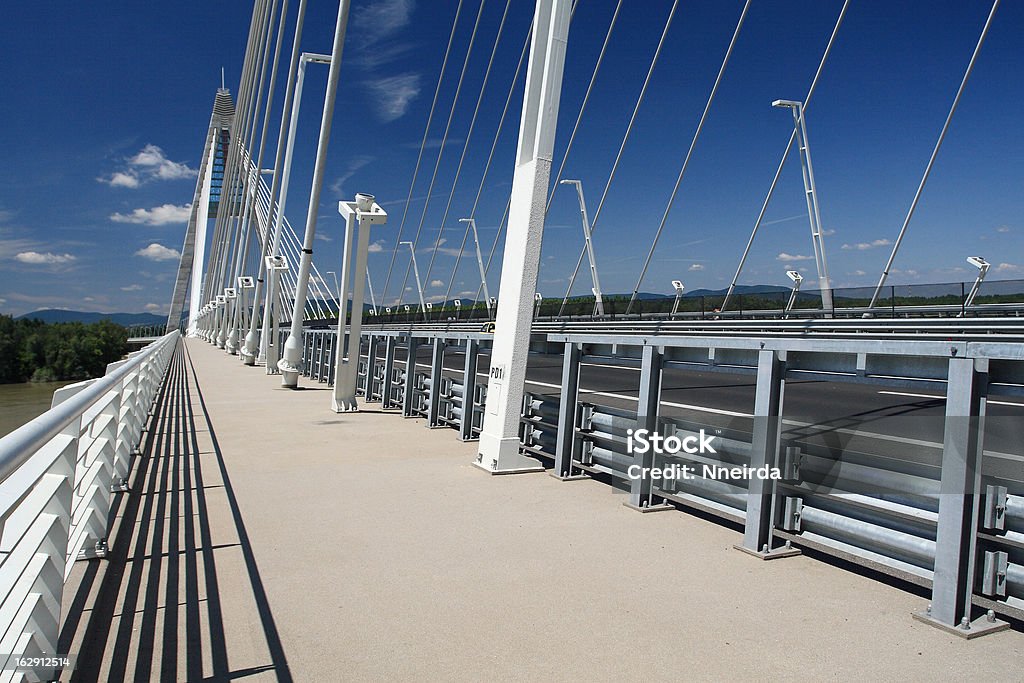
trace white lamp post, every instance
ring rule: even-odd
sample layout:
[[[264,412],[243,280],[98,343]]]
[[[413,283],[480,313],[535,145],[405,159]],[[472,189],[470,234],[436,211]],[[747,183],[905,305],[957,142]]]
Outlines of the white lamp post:
[[[427,308],[425,302],[423,289],[418,269],[415,253],[415,249],[413,243],[410,241],[401,241],[398,246],[408,245],[410,250],[414,274],[416,281],[421,309],[424,316],[424,320],[427,320]]]
[[[990,268],[990,264],[981,257],[977,256],[967,257],[967,262],[979,269],[978,275],[969,293],[965,299],[963,305],[964,311],[960,312],[962,316],[965,310],[972,306],[973,302],[979,291],[982,283]]]
[[[774,100],[772,107],[791,109],[793,117],[800,158],[813,246],[819,280],[823,308],[827,316],[833,309],[831,286],[829,278],[822,232],[819,207],[802,102],[789,100]]]
[[[463,218],[458,222],[466,222],[471,227],[474,239],[475,252],[484,295],[488,308],[488,312],[490,312],[490,298],[484,265],[481,252],[475,220],[474,218]]]
[[[790,296],[784,311],[784,318],[788,318],[791,311],[795,303],[803,278],[799,272],[795,270],[790,270],[786,272],[787,277],[794,283]]]
[[[354,201],[341,201],[338,206],[339,212],[345,219],[346,225],[339,295],[339,314],[336,343],[336,369],[332,403],[332,408],[336,413],[357,411],[356,391],[360,348],[360,336],[364,299],[365,279],[361,274],[366,273],[371,226],[386,224],[387,214],[374,200],[373,195],[358,193]],[[351,319],[348,329],[346,354],[346,310],[350,287],[352,296]],[[353,244],[356,228],[358,228],[358,242],[355,248],[353,265]]]
[[[577,179],[564,179],[559,182],[563,185],[571,185],[575,186],[579,202],[586,249],[589,262],[593,285],[592,290],[595,297],[595,314],[601,316],[605,315],[604,307],[596,262],[596,258],[592,242],[589,220],[582,188],[582,182]]]
[[[671,283],[675,291],[675,298],[670,318],[674,318],[677,313],[683,293],[685,288],[682,282],[678,280],[673,280]]]

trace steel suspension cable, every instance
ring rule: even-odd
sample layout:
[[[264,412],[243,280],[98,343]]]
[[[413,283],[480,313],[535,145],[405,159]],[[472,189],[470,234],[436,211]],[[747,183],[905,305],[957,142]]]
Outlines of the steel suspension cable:
[[[224,168],[222,176],[217,215],[215,219],[214,232],[204,285],[203,300],[211,301],[218,289],[220,267],[223,252],[227,250],[226,239],[226,214],[230,211],[231,199],[235,171],[234,160],[237,149],[237,132],[241,128],[237,122],[244,106],[243,95],[246,86],[256,40],[256,28],[265,4],[265,0],[255,0],[237,94],[235,114],[230,127],[228,149],[224,159]]]
[[[781,157],[776,171],[737,268],[736,272],[728,289],[720,309],[724,312],[732,296],[759,228],[761,224],[785,164],[796,138],[796,129],[790,135],[788,143]],[[849,4],[849,0],[845,0],[831,34],[813,79],[803,102],[803,110],[805,114],[817,86],[824,67],[832,49],[835,39],[842,24]]]
[[[447,203],[439,227],[438,234],[432,254],[423,278],[425,282],[430,282],[430,274],[440,245],[445,223],[448,217],[457,187],[465,159],[467,155],[481,106],[501,39],[511,3],[511,0],[507,0],[500,22],[481,85],[464,143]]]
[[[611,186],[626,145],[633,129],[640,108],[644,99],[655,68],[657,64],[678,6],[680,0],[674,0],[667,18],[660,38],[653,56],[642,87],[634,107],[631,117],[620,145],[610,173],[604,188],[596,211],[590,227],[592,236],[595,231]],[[586,253],[586,246],[581,253],[571,277],[562,303],[559,310],[559,317],[563,314],[566,305],[572,288]]]
[[[587,88],[565,150],[550,190],[546,205],[545,214],[549,210],[566,165],[567,159],[575,141],[580,124],[588,103],[608,46],[621,9],[623,0],[618,0],[596,62]]]
[[[486,2],[486,0],[481,0],[475,22],[472,30],[463,64],[454,95],[446,126],[442,138],[434,168],[416,233],[412,242],[412,250],[418,248],[419,242],[433,190],[451,126],[464,82],[464,78],[469,64],[480,22]],[[410,258],[399,292],[404,292],[412,267],[412,258]],[[435,243],[435,250],[439,245]],[[426,311],[422,311],[425,316]]]
[[[511,81],[506,99],[485,165],[469,217],[475,219],[476,212],[494,156],[520,73],[528,51],[532,34],[532,23],[527,33],[517,66]],[[469,234],[470,227],[468,222],[460,250],[444,300],[447,301],[450,295]],[[483,281],[479,287],[483,288]]]
[[[994,0],[993,4],[959,87],[914,196],[891,253],[868,306],[869,310],[876,305],[881,290],[884,285],[916,208],[937,156],[948,130],[963,93],[969,80],[999,4],[1001,0]]]
[[[698,124],[671,193],[648,254],[644,262],[626,310],[628,315],[631,311],[663,230],[676,198],[698,140],[714,100],[750,7],[751,0],[746,0],[740,16]]]
[[[437,82],[413,173],[402,217],[396,237],[396,248],[393,250],[383,289],[381,294],[382,302],[386,301],[386,292],[389,286],[391,276],[398,250],[397,244],[401,239],[402,233],[408,214],[415,186],[440,92],[441,87],[446,70],[458,23],[459,18],[463,4],[463,0],[459,0]]]
[[[619,0],[614,11],[580,108],[548,197],[545,213],[549,210],[579,128],[580,124],[591,94],[622,5],[622,0]],[[521,56],[509,92],[488,161],[469,218],[475,218],[475,214],[496,144],[501,131],[516,82],[529,47],[531,33],[528,32]],[[444,300],[448,300],[468,238],[470,226],[467,224],[456,265]],[[571,10],[574,14],[576,7],[575,2]],[[490,257],[485,272],[489,269]]]

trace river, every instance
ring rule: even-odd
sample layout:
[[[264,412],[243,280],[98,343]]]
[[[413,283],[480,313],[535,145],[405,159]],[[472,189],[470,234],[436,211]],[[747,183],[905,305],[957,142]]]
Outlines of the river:
[[[57,389],[72,382],[43,382],[34,383],[0,384],[0,437],[4,436],[46,411],[50,408],[53,392]]]

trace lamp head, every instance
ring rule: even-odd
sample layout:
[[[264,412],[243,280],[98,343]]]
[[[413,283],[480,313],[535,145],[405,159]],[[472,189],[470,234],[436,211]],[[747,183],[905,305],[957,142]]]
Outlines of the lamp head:
[[[987,269],[990,265],[986,260],[979,256],[971,256],[966,259],[968,263],[980,269]]]
[[[683,283],[678,280],[673,280],[671,284],[677,293],[681,293],[685,289]]]
[[[359,210],[365,212],[370,211],[373,206],[374,200],[374,195],[365,193],[357,193],[355,196],[355,202]]]
[[[783,108],[802,108],[802,102],[791,100],[780,99],[772,102],[772,107]]]
[[[803,279],[801,275],[798,271],[794,270],[789,270],[785,272],[789,279],[795,283],[800,283]]]

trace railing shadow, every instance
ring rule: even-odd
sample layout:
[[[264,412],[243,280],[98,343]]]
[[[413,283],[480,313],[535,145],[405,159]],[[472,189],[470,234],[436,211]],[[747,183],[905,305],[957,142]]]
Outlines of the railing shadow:
[[[222,452],[192,365],[183,344],[176,351],[131,478],[131,492],[118,497],[110,553],[105,560],[92,560],[84,571],[75,598],[65,616],[61,634],[62,651],[78,646],[78,666],[71,681],[233,680],[272,670],[280,681],[292,681],[290,671],[224,461]],[[230,585],[235,595],[243,577],[217,570],[224,549],[240,549],[252,598],[259,616],[270,661],[262,665],[232,669],[229,662],[226,616],[219,586]],[[219,488],[225,496],[234,528],[229,531],[210,527],[210,494]],[[213,451],[200,452],[199,433],[208,432]],[[249,628],[247,621],[232,625],[236,639]],[[238,542],[216,544],[214,540],[233,533]],[[216,467],[211,472],[209,456],[214,456]],[[198,399],[199,412],[194,409],[193,398]]]

